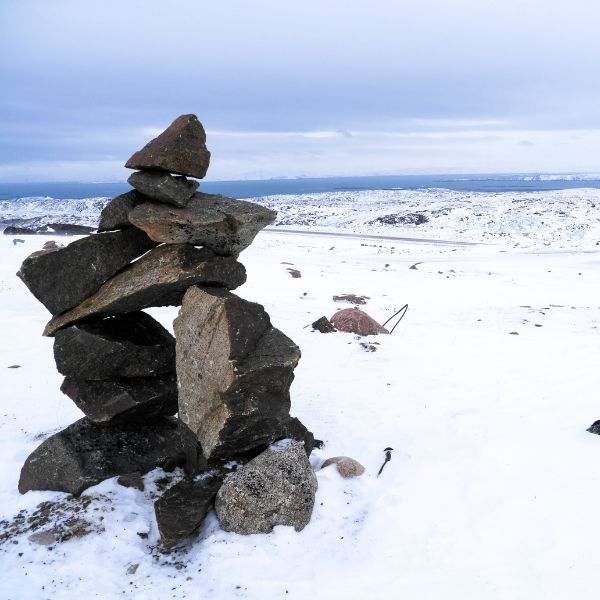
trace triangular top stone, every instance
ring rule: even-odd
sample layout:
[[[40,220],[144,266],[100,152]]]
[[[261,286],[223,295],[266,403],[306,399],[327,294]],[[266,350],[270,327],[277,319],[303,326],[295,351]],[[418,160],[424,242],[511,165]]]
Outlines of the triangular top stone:
[[[180,115],[165,131],[131,156],[125,166],[132,169],[156,169],[172,173],[199,178],[203,178],[207,171],[210,160],[210,153],[205,146],[206,136],[203,126],[194,114]]]

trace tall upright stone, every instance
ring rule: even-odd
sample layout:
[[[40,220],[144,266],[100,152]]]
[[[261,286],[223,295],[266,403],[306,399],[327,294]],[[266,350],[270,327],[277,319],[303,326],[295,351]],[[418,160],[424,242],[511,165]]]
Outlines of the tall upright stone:
[[[300,357],[300,350],[287,336],[272,326],[268,315],[261,305],[247,301],[225,290],[210,288],[191,287],[184,296],[180,312],[174,323],[176,338],[176,358],[179,387],[179,418],[197,436],[207,460],[239,456],[264,447],[286,435],[289,420],[290,398],[289,388],[293,380],[293,371]]]

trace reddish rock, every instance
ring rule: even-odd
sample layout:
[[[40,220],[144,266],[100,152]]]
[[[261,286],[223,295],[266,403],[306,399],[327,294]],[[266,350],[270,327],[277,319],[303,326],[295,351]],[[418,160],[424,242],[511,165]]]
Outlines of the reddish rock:
[[[125,166],[132,169],[154,169],[197,178],[204,178],[210,162],[210,153],[206,147],[206,136],[203,126],[195,115],[189,114],[179,117],[162,133],[137,152],[132,155]]]
[[[387,334],[390,332],[382,326],[366,313],[357,308],[348,308],[337,312],[331,317],[331,322],[337,330],[357,334],[362,336],[382,334]]]

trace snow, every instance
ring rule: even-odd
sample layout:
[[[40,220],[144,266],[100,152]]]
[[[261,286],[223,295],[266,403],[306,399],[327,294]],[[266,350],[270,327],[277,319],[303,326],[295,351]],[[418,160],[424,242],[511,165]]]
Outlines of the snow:
[[[274,323],[301,346],[302,356],[292,388],[292,410],[326,445],[311,456],[319,484],[312,521],[301,533],[282,526],[269,535],[240,536],[221,531],[212,512],[194,540],[169,556],[160,553],[151,499],[166,475],[158,470],[146,476],[146,492],[119,486],[113,478],[87,490],[105,531],[50,546],[35,545],[24,535],[0,546],[0,599],[83,598],[322,599],[403,598],[494,599],[583,598],[593,595],[600,566],[598,503],[600,499],[600,438],[585,431],[600,415],[600,335],[600,255],[596,190],[537,194],[539,202],[481,204],[482,218],[464,205],[417,227],[363,226],[375,214],[434,210],[447,202],[436,194],[399,205],[397,192],[353,196],[353,204],[330,209],[324,201],[315,224],[292,222],[287,227],[302,228],[305,233],[263,232],[241,257],[248,270],[248,281],[237,293],[264,304]],[[16,247],[5,235],[0,241],[0,309],[2,317],[0,434],[4,453],[0,466],[0,519],[10,519],[22,509],[33,510],[41,501],[65,498],[62,493],[16,491],[21,464],[40,441],[82,416],[59,390],[61,379],[54,366],[51,340],[40,336],[49,315],[14,275],[23,259],[52,237],[35,235]],[[332,301],[333,294],[353,293],[371,297],[363,308],[381,323],[407,302],[410,310],[393,335],[358,339],[346,333],[318,334],[305,326],[348,305]],[[330,231],[342,226],[348,231],[494,242],[470,246],[310,235],[310,227]],[[367,467],[364,476],[346,481],[333,469],[317,470],[327,457],[349,455]],[[299,222],[320,200],[304,197],[304,205],[289,197],[271,200]],[[177,308],[149,310],[169,328]],[[380,478],[376,477],[388,445],[395,449]],[[545,206],[545,229],[530,214]],[[377,342],[377,352],[366,352],[360,341]],[[286,262],[302,272],[302,278],[291,278]],[[466,226],[456,217],[459,213],[470,217]],[[563,193],[571,199],[560,209]],[[484,227],[490,217],[498,227]]]

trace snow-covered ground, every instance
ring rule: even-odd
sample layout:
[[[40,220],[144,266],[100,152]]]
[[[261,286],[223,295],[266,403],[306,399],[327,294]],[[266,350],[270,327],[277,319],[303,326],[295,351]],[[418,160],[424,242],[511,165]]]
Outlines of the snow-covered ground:
[[[88,511],[100,531],[48,547],[28,541],[26,533],[0,545],[0,598],[9,600],[55,598],[324,599],[583,599],[595,595],[599,569],[600,437],[585,431],[600,415],[600,264],[598,190],[546,193],[535,211],[525,202],[511,204],[507,213],[481,206],[483,217],[475,217],[475,208],[458,207],[417,227],[345,225],[347,231],[466,240],[486,239],[491,231],[493,243],[471,246],[399,243],[392,241],[264,231],[241,257],[248,270],[248,281],[237,293],[264,304],[274,323],[299,344],[303,354],[292,389],[293,412],[327,444],[311,456],[315,469],[329,456],[347,454],[366,465],[365,476],[344,481],[332,467],[317,473],[319,487],[312,522],[300,533],[281,526],[269,535],[241,536],[222,532],[211,513],[194,542],[170,555],[161,555],[150,496],[165,475],[156,471],[146,477],[147,492],[120,487],[111,479],[83,493],[93,498]],[[0,521],[66,494],[43,492],[17,493],[20,465],[41,440],[79,418],[82,413],[59,390],[61,379],[54,366],[51,340],[40,336],[49,315],[14,275],[24,257],[51,238],[37,235],[14,247],[9,236],[0,236],[1,402]],[[371,297],[364,309],[381,322],[408,302],[409,312],[393,335],[359,339],[346,333],[316,334],[306,325],[345,306],[332,301],[333,294],[359,293]],[[354,204],[311,224],[319,231],[338,226],[362,205],[355,194]],[[426,210],[420,203],[379,207],[376,215]],[[178,309],[159,309],[150,311],[168,326]],[[387,445],[394,448],[391,461],[377,478]],[[293,219],[295,203],[287,199],[277,207]],[[569,209],[556,200],[564,193],[573,199]],[[360,345],[366,341],[379,343],[371,353]],[[286,269],[300,269],[302,278],[292,278]],[[442,204],[430,198],[429,213]],[[291,219],[288,228],[309,227]],[[360,223],[372,220],[360,209]],[[498,227],[482,226],[490,217]],[[546,215],[531,215],[545,205]]]

